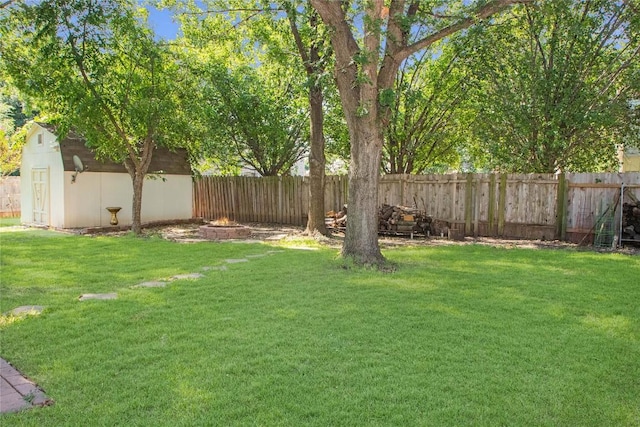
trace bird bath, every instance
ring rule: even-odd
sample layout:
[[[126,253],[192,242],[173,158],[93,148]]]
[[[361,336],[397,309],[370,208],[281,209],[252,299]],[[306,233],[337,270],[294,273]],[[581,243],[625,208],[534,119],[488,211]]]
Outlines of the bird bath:
[[[118,223],[117,214],[121,209],[121,207],[109,207],[105,208],[110,212],[111,215],[110,222],[111,225],[117,225]]]

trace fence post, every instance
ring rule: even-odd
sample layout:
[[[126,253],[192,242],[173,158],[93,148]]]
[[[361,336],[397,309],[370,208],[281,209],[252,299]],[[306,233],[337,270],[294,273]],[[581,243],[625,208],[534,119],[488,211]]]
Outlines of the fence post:
[[[465,235],[469,235],[471,234],[473,210],[473,174],[467,173],[465,189]]]
[[[473,203],[474,203],[473,218],[473,234],[476,239],[479,235],[479,231],[480,209],[480,202],[479,197],[480,199],[481,188],[482,182],[481,175],[477,174],[475,176],[473,188],[474,192]]]
[[[565,174],[561,172],[558,176],[557,192],[556,225],[556,232],[559,239],[564,241],[566,239],[567,217],[567,212],[568,208],[567,203],[567,189],[568,187]]]
[[[282,175],[277,177],[278,187],[278,207],[277,222],[281,224],[283,223],[283,210],[284,202],[283,183],[283,179]]]
[[[496,176],[493,172],[490,176],[489,185],[489,204],[488,217],[489,227],[488,234],[491,236],[495,236],[495,205],[496,201],[495,192],[496,180]]]
[[[506,199],[507,177],[507,173],[502,173],[500,177],[499,191],[498,210],[498,236],[504,236],[504,231],[506,211]]]

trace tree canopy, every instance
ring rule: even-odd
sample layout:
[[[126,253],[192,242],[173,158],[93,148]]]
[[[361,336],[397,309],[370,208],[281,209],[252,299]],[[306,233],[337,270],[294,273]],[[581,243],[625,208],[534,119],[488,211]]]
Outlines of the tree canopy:
[[[476,80],[475,103],[476,120],[470,125],[478,143],[475,152],[479,163],[491,169],[518,172],[596,171],[617,168],[616,147],[629,131],[629,102],[639,98],[640,30],[637,11],[631,2],[603,0],[540,0],[534,5],[529,5],[506,14],[491,25],[480,26],[470,33],[464,51]]]
[[[207,83],[203,88],[203,101],[207,107],[207,122],[217,125],[212,126],[208,148],[214,154],[223,144],[231,144],[233,151],[245,165],[249,166],[263,176],[288,175],[293,167],[306,153],[308,146],[308,114],[302,103],[299,86],[287,79],[278,80],[272,76],[260,74],[257,69],[245,66],[230,70],[215,64],[206,64],[200,74],[207,77]],[[280,70],[282,76],[287,70]],[[264,72],[266,68],[259,68]]]
[[[25,130],[23,127],[34,115],[36,111],[31,111],[24,100],[15,89],[8,85],[5,80],[0,83],[0,176],[5,176],[18,173],[20,166],[22,149]]]
[[[393,89],[395,97],[392,104],[390,122],[385,131],[382,168],[385,173],[397,174],[420,173],[432,170],[455,168],[459,163],[460,151],[468,139],[468,132],[461,120],[468,112],[468,92],[469,78],[460,64],[460,58],[451,46],[438,44],[431,49],[425,50],[405,61],[400,68]]]

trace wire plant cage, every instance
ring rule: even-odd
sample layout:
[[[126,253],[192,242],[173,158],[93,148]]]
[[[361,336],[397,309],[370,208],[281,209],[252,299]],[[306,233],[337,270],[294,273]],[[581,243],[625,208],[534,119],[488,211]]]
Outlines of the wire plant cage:
[[[613,248],[617,245],[616,226],[616,216],[615,214],[618,203],[617,202],[611,206],[607,206],[603,212],[603,206],[601,201],[600,210],[601,214],[597,216],[595,224],[594,239],[594,248]]]

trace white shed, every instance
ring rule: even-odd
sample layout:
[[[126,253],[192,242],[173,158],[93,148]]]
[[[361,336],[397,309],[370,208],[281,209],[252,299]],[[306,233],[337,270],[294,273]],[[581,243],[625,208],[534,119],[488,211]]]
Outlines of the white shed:
[[[64,140],[58,141],[50,124],[34,123],[28,133],[22,155],[21,174],[21,222],[26,225],[36,225],[57,228],[80,228],[110,226],[111,217],[106,207],[122,207],[117,216],[119,225],[127,226],[132,224],[132,206],[133,190],[131,178],[122,164],[97,160],[91,150],[86,147],[84,139],[71,132]],[[180,148],[174,152],[159,147],[153,154],[150,172],[161,172],[162,179],[146,179],[143,190],[141,219],[143,223],[191,219],[193,190],[191,172],[186,150]],[[80,163],[84,170],[80,173],[75,172]]]

